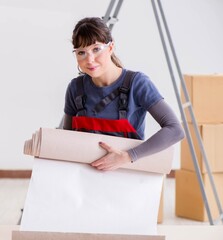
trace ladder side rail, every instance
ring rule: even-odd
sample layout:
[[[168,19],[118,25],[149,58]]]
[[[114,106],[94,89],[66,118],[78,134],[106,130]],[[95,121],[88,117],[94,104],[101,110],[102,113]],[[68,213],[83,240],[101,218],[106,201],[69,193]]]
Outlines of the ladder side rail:
[[[162,5],[160,0],[158,0],[158,4],[163,21],[164,25],[167,35],[168,40],[170,44],[170,46],[176,66],[179,77],[181,81],[182,87],[186,101],[186,102],[190,103],[188,106],[189,111],[192,121],[195,132],[198,142],[203,159],[208,175],[215,199],[220,215],[223,215],[223,211],[221,205],[220,201],[214,181],[212,173],[208,162],[207,155],[204,148],[203,142],[201,138],[192,107],[189,97],[189,96],[184,79],[182,73],[176,54],[176,53],[172,40],[168,26],[166,20]],[[223,216],[221,218],[223,222]]]
[[[116,1],[117,0],[111,0],[106,12],[105,17],[104,15],[103,20],[107,23],[109,21],[110,15]]]
[[[178,104],[183,122],[185,130],[186,135],[190,149],[192,155],[193,161],[197,176],[201,191],[203,200],[205,205],[208,216],[209,221],[212,226],[213,224],[213,220],[210,211],[206,194],[203,183],[203,181],[198,163],[195,151],[189,130],[183,108],[181,102],[180,95],[179,95],[177,87],[176,82],[168,53],[161,26],[158,14],[154,0],[151,0],[154,13],[160,36],[165,55],[168,67],[173,84]]]
[[[117,22],[117,17],[123,2],[123,0],[119,0],[117,4],[116,8],[113,15],[113,19],[116,19]],[[111,32],[114,26],[115,22],[111,23],[109,26],[109,30],[110,28]]]

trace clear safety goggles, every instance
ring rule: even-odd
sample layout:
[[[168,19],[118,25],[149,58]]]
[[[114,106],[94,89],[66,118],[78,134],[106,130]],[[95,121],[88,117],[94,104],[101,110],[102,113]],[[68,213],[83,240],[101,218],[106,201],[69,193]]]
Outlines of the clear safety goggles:
[[[110,46],[111,42],[106,43],[108,44],[104,44],[98,43],[100,44],[95,44],[87,49],[88,48],[78,48],[73,50],[74,54],[75,53],[77,60],[82,60],[87,59],[85,58],[89,55],[96,57],[98,57],[106,48]]]

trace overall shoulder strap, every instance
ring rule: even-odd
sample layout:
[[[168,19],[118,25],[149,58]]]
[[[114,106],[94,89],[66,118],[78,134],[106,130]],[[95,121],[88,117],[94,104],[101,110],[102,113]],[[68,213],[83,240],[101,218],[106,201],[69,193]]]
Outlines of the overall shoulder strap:
[[[126,73],[125,78],[122,85],[119,89],[120,94],[119,101],[119,119],[123,119],[127,118],[128,104],[128,99],[129,93],[133,79],[134,79],[136,72],[130,71],[128,70]]]
[[[84,87],[83,80],[84,76],[80,76],[77,78],[76,85],[77,92],[77,96],[74,100],[77,111],[76,117],[77,116],[86,116],[86,110],[84,106],[85,104],[86,96],[84,92]]]
[[[104,98],[95,106],[94,110],[97,114],[98,113],[101,111],[118,96],[120,96],[119,105],[119,119],[126,118],[127,114],[126,115],[128,103],[128,94],[131,87],[131,84],[135,74],[135,72],[129,71],[127,71],[123,82],[121,87],[116,89]]]

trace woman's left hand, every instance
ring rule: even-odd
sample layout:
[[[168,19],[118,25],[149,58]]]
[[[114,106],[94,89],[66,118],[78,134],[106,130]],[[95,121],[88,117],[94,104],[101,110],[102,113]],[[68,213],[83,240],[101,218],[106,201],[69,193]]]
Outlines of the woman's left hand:
[[[126,151],[122,151],[115,149],[103,142],[101,142],[99,143],[100,147],[101,147],[107,151],[107,154],[101,158],[91,163],[90,165],[95,168],[99,170],[105,170],[103,171],[110,170],[114,170],[120,168],[123,164],[131,162],[131,159],[129,155]]]

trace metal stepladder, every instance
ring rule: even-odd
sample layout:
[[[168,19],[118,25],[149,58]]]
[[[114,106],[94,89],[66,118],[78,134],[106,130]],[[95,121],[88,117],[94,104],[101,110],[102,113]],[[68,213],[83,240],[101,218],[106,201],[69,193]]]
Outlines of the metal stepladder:
[[[193,110],[192,106],[186,86],[179,64],[173,44],[165,16],[161,2],[161,0],[151,0],[151,2],[155,18],[164,52],[175,93],[177,100],[178,105],[183,123],[187,140],[191,153],[194,166],[202,196],[205,207],[210,225],[214,225],[221,221],[223,224],[223,212],[214,181],[203,144],[196,121]],[[185,112],[185,108],[188,108],[193,127],[198,144],[200,152],[205,165],[210,183],[212,189],[219,213],[219,218],[214,220],[211,213],[202,177],[195,150],[194,145],[188,125]],[[123,2],[123,0],[118,0],[115,10],[112,17],[110,16],[112,9],[115,5],[116,0],[111,0],[104,18],[103,19],[108,25],[111,31],[114,25],[118,21],[117,17]],[[166,42],[164,37],[163,28],[166,35],[173,58],[174,62],[178,75],[180,81],[183,94],[185,99],[185,103],[182,103],[173,69],[171,63],[167,46]],[[160,11],[158,13],[157,7]]]

